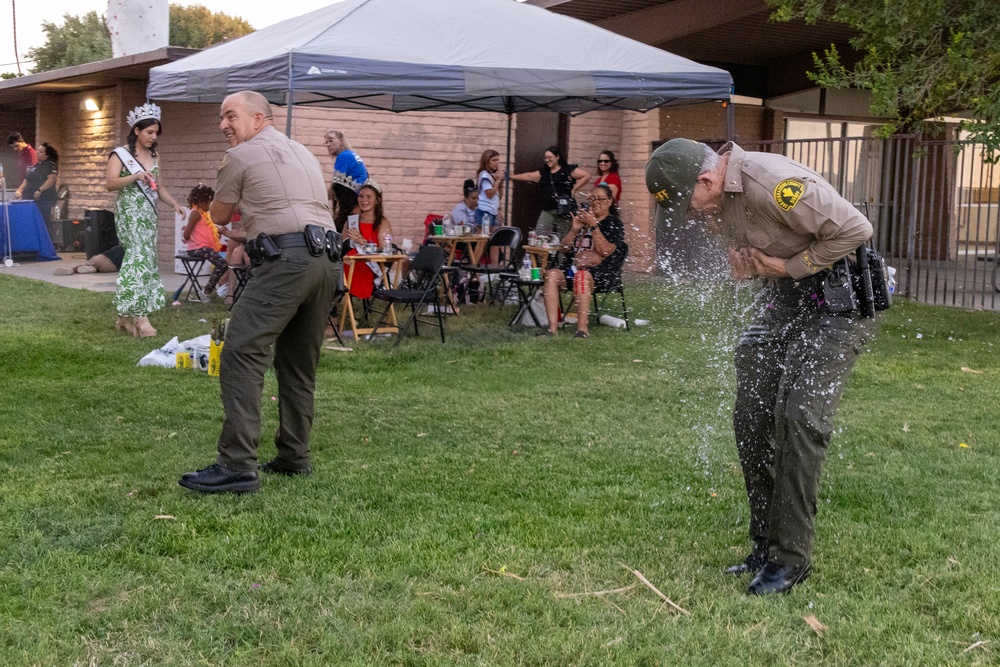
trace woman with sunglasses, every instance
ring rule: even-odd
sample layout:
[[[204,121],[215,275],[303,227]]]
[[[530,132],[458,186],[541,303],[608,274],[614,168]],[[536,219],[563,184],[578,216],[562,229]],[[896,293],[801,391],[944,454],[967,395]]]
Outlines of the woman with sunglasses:
[[[543,294],[549,328],[543,334],[550,336],[555,335],[559,322],[560,292],[572,288],[576,299],[577,327],[575,338],[588,338],[590,302],[594,289],[604,289],[613,282],[618,271],[624,246],[624,226],[619,216],[612,189],[606,182],[595,186],[588,198],[589,210],[582,209],[572,216],[572,227],[559,246],[563,256],[563,264],[560,268],[548,270],[545,275]],[[570,275],[571,268],[576,270]]]
[[[595,184],[606,183],[611,186],[614,193],[614,200],[616,205],[620,201],[622,185],[619,175],[619,164],[613,152],[609,150],[603,150],[599,155],[597,162],[598,174]]]

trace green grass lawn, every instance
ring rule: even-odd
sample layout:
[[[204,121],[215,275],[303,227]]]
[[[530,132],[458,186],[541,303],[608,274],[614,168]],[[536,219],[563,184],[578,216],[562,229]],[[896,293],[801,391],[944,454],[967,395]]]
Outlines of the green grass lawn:
[[[627,332],[594,326],[590,340],[509,332],[510,310],[470,308],[449,321],[445,346],[430,329],[390,353],[389,342],[361,343],[353,353],[325,352],[319,373],[311,478],[265,478],[257,494],[201,496],[177,486],[179,474],[211,463],[222,417],[217,380],[195,371],[135,367],[141,356],[174,334],[184,339],[205,333],[223,306],[185,305],[153,316],[162,335],[142,342],[115,333],[111,295],[76,291],[0,275],[0,356],[4,386],[0,417],[0,665],[954,665],[995,665],[1000,655],[1000,436],[999,314],[901,304],[889,311],[845,392],[822,483],[813,576],[787,596],[758,599],[745,595],[746,582],[720,573],[748,552],[746,499],[731,432],[732,344],[747,298],[713,286],[628,285],[632,314],[651,323]],[[272,457],[276,384],[268,375],[261,459]],[[636,570],[691,615],[676,613],[622,565]],[[811,615],[826,627],[820,636],[803,618]]]

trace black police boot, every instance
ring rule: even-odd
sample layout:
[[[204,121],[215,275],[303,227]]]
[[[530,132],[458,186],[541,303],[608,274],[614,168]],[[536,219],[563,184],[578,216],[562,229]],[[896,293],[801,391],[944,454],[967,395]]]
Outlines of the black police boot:
[[[745,574],[755,574],[761,570],[767,561],[767,550],[758,550],[756,547],[745,559],[743,562],[729,567],[724,570],[725,573],[737,576],[741,576]]]
[[[180,486],[203,493],[244,493],[256,491],[260,484],[256,471],[234,471],[217,464],[213,464],[201,470],[184,474],[179,481]]]
[[[276,458],[260,466],[260,471],[269,474],[277,474],[289,476],[304,475],[312,474],[312,470],[310,466],[295,468],[285,466]]]
[[[805,580],[811,572],[811,568],[808,563],[797,565],[782,565],[768,561],[751,582],[748,588],[748,593],[755,595],[765,595],[788,592],[797,584]]]

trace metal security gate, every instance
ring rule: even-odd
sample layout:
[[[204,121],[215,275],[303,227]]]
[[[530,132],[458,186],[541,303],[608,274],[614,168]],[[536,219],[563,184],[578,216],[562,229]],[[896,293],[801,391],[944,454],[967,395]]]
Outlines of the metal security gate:
[[[770,141],[740,143],[745,149],[784,154],[819,173],[871,220],[874,227],[874,243],[897,270],[897,295],[933,304],[1000,310],[1000,281],[997,258],[1000,247],[1000,168],[986,160],[982,145],[960,140],[925,141],[909,134],[883,139],[872,136]]]

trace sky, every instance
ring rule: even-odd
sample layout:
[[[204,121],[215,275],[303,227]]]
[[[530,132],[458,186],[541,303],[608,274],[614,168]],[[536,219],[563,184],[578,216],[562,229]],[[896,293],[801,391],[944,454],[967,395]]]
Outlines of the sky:
[[[17,42],[17,52],[22,58],[28,49],[41,46],[46,41],[41,25],[44,20],[61,25],[64,13],[77,16],[93,11],[103,15],[107,13],[108,0],[13,0],[13,4],[6,2],[0,4],[0,71],[16,71],[13,27],[16,10]],[[196,2],[185,0],[172,0],[173,4],[190,5],[202,5],[214,12],[221,12],[247,20],[257,30],[289,18],[307,13],[333,3],[338,0],[295,0],[291,2],[275,2],[271,0],[203,0]],[[32,64],[22,60],[22,71],[27,74]]]

